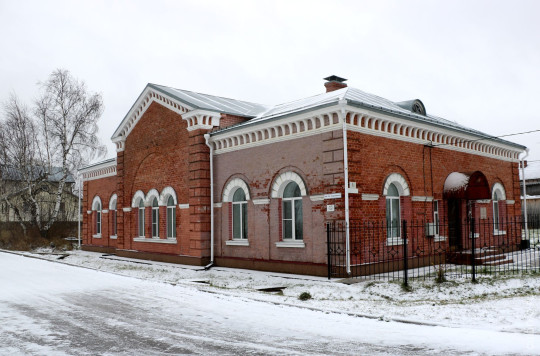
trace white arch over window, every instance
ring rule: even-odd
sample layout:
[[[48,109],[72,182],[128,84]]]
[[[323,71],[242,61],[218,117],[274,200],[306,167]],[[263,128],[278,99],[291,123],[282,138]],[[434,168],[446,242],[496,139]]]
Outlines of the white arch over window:
[[[410,194],[410,189],[407,182],[403,176],[397,173],[391,173],[387,178],[384,185],[383,191],[383,195],[387,196],[388,192],[388,189],[391,184],[394,184],[398,190],[400,196],[409,196]]]
[[[492,199],[494,198],[496,193],[498,193],[498,196],[499,200],[506,200],[506,195],[505,190],[502,184],[497,182],[497,183],[494,184],[492,190]]]
[[[237,189],[241,189],[245,192],[246,200],[250,200],[250,198],[248,186],[242,179],[238,178],[234,178],[227,184],[223,192],[223,197],[222,201],[225,202],[232,202],[233,196]]]
[[[164,188],[159,196],[159,200],[158,201],[160,206],[167,206],[167,202],[170,195],[173,198],[175,205],[178,204],[177,197],[175,190],[171,187],[169,186]]]
[[[99,210],[103,209],[102,203],[100,197],[96,195],[93,200],[92,203],[92,210],[98,210],[98,203],[99,205]]]
[[[117,194],[114,194],[110,197],[109,202],[109,210],[116,210],[117,206]]]
[[[289,182],[294,182],[300,187],[301,196],[307,196],[307,190],[303,180],[297,173],[289,171],[290,172],[285,172],[278,176],[274,182],[272,186],[271,197],[274,198],[279,198],[283,196],[283,192],[285,188]]]
[[[144,193],[140,190],[138,190],[134,195],[132,199],[132,202],[131,207],[134,208],[138,208],[139,206],[139,202],[141,199],[144,203],[145,199],[145,197]]]
[[[159,201],[160,196],[158,191],[157,190],[153,188],[146,194],[145,205],[145,206],[149,207],[152,206],[153,200],[155,198]]]

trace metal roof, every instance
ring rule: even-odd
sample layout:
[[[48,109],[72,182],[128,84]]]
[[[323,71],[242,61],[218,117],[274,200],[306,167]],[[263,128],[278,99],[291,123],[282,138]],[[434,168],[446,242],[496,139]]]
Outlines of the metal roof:
[[[219,112],[220,113],[249,117],[255,117],[268,110],[269,106],[234,99],[226,98],[184,90],[153,84],[149,84],[149,86],[166,94],[196,109],[201,109]]]
[[[245,122],[216,131],[212,135],[263,122],[269,120],[280,118],[327,106],[335,105],[344,100],[350,105],[364,108],[381,112],[414,121],[451,129],[490,139],[498,142],[525,149],[525,146],[521,145],[494,137],[483,132],[468,128],[455,122],[432,115],[423,115],[415,113],[398,105],[399,103],[394,102],[376,95],[368,93],[352,87],[346,87],[341,89],[286,103],[277,105],[271,108],[252,119]]]

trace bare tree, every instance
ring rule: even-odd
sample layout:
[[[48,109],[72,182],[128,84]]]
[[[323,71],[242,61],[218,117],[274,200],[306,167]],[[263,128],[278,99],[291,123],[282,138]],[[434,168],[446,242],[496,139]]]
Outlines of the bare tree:
[[[5,119],[0,122],[0,164],[4,167],[13,167],[20,172],[20,187],[9,192],[0,192],[0,198],[5,200],[14,194],[25,193],[20,195],[28,208],[32,219],[42,233],[47,232],[57,219],[66,187],[66,182],[72,172],[76,172],[80,167],[107,152],[97,136],[98,128],[97,123],[103,111],[103,102],[100,94],[87,92],[85,83],[76,79],[66,70],[58,69],[53,72],[45,82],[41,83],[41,95],[35,102],[35,107],[31,110],[22,105],[13,94],[4,108]],[[43,214],[43,204],[35,198],[39,190],[48,190],[49,196],[54,197],[54,207],[51,213]],[[56,185],[44,184],[53,174],[57,176]]]

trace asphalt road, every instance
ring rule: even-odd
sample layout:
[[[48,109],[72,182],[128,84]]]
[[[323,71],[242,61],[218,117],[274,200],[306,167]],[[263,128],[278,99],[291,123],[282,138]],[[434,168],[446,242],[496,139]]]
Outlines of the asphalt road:
[[[445,339],[431,340],[445,334],[450,341],[466,331],[380,321],[278,305],[201,291],[196,286],[168,284],[141,280],[0,253],[0,355],[163,355],[167,354],[184,355],[415,355],[489,354],[466,345],[450,346]]]

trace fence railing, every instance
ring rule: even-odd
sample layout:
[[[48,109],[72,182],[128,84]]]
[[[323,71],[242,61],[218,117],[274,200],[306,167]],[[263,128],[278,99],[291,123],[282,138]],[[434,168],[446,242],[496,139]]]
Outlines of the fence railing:
[[[448,221],[402,221],[399,227],[387,226],[386,222],[369,222],[351,221],[349,228],[350,270],[347,270],[346,225],[343,221],[327,223],[328,273],[328,277],[333,278],[370,276],[377,279],[402,280],[406,283],[409,277],[422,278],[452,276],[465,276],[475,279],[477,274],[510,273],[520,273],[524,271],[540,271],[540,219],[528,220],[526,228],[522,217],[516,217],[494,221],[487,219],[471,219]]]

